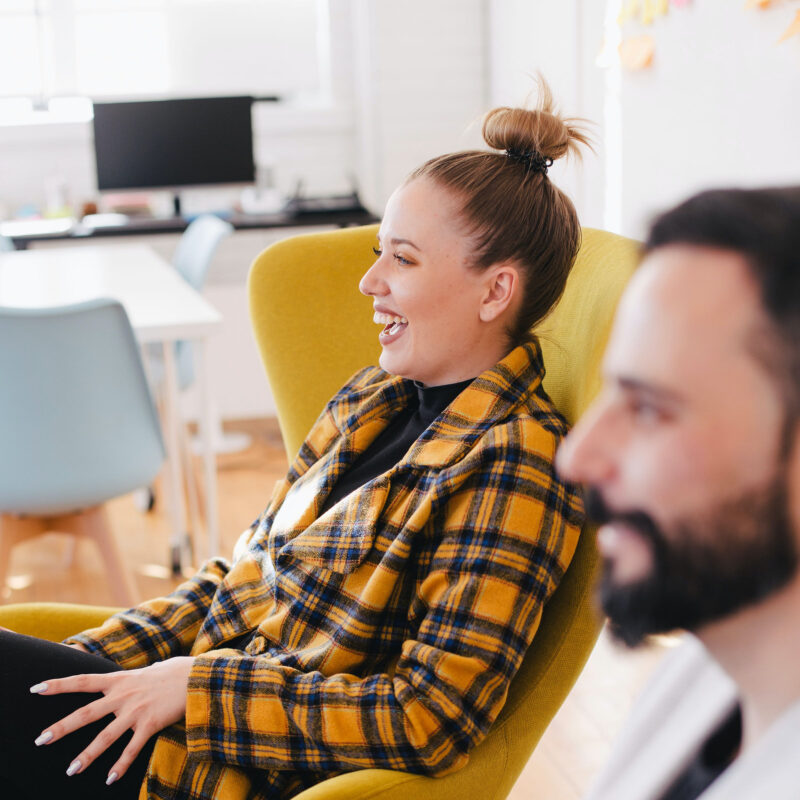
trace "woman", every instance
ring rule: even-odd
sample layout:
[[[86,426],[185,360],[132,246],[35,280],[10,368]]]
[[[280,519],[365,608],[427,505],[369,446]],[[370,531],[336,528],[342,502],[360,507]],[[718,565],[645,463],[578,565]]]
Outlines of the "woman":
[[[110,798],[285,798],[339,771],[377,766],[436,775],[457,769],[494,721],[538,624],[542,607],[570,562],[582,522],[581,500],[553,471],[554,452],[567,427],[542,390],[542,353],[528,329],[545,316],[560,296],[578,248],[580,232],[574,208],[546,176],[548,165],[586,140],[579,130],[555,116],[547,87],[539,110],[495,109],[484,122],[484,139],[499,152],[461,152],[433,159],[415,171],[391,197],[381,226],[373,264],[361,280],[360,291],[372,297],[382,350],[380,366],[359,371],[328,403],[263,514],[241,538],[231,563],[215,558],[170,596],[143,604],[67,641],[72,649],[2,633],[4,706],[19,709],[14,730],[4,721],[5,774],[22,797],[57,790],[61,797],[86,796],[107,782]]]

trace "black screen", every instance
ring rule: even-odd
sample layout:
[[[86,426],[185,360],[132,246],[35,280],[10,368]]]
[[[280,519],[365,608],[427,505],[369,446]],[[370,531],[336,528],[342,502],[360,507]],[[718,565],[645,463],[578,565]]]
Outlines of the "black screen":
[[[252,97],[222,97],[94,104],[94,140],[98,190],[161,188],[212,184],[253,183],[255,176],[253,155],[251,113]]]

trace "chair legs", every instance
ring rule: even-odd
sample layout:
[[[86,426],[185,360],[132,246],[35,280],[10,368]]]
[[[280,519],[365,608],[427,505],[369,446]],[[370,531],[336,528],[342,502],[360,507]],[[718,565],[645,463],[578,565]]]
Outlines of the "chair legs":
[[[128,607],[135,605],[138,593],[132,576],[127,568],[108,522],[105,510],[102,505],[76,513],[47,518],[35,517],[21,517],[9,514],[0,514],[0,586],[5,586],[12,548],[23,541],[50,531],[66,533],[94,540],[104,560],[114,603]]]
[[[36,518],[19,517],[8,514],[0,514],[0,591],[4,594],[8,591],[7,580],[13,547],[27,539],[47,532],[43,520]]]

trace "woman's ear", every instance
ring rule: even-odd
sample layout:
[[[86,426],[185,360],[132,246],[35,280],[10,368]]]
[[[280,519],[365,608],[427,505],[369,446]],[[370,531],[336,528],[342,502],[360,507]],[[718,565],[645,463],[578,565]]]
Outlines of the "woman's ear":
[[[490,322],[501,316],[521,292],[519,269],[515,266],[509,263],[496,265],[488,270],[486,274],[487,281],[479,312],[480,319],[485,322]]]

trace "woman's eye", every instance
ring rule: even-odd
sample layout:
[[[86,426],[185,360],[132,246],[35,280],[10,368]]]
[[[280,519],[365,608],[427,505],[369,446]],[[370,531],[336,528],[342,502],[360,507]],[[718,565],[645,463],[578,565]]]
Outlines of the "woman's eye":
[[[382,252],[383,251],[378,248],[373,246],[372,249],[373,253],[378,257],[382,256]]]
[[[392,256],[402,265],[409,265],[411,262],[398,253],[396,253]]]

